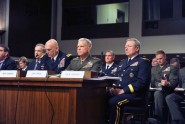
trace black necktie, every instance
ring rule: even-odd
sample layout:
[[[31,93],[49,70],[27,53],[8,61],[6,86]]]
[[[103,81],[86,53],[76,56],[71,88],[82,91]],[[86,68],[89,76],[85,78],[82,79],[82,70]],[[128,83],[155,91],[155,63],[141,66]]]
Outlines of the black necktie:
[[[55,61],[53,57],[52,59],[52,63],[56,62]]]
[[[131,61],[131,59],[129,58],[127,63],[129,64]]]
[[[106,68],[107,71],[109,68],[109,64]]]

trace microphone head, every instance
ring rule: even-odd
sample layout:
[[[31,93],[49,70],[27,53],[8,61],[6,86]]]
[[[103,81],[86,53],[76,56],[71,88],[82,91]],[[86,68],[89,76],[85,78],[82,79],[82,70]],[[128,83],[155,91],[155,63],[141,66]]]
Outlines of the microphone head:
[[[37,54],[35,54],[35,58],[38,58],[40,56]]]

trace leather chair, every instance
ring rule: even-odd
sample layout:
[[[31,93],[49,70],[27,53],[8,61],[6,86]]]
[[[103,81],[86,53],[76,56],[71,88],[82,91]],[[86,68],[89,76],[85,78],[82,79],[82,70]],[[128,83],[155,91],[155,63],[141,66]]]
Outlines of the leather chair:
[[[146,94],[144,100],[143,99],[141,100],[135,101],[135,102],[124,106],[123,111],[123,115],[122,122],[120,123],[125,124],[126,124],[127,120],[128,122],[127,118],[130,116],[132,117],[133,115],[133,120],[135,121],[139,121],[143,124],[145,124],[146,120],[147,120],[148,114],[149,110],[148,112],[149,95],[149,86],[147,90],[146,89]]]

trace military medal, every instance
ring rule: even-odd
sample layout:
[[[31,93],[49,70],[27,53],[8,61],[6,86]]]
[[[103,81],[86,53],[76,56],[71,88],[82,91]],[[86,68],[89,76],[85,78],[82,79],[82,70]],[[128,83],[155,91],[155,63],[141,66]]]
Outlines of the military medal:
[[[131,73],[129,75],[131,78],[135,76],[133,75],[135,74]]]

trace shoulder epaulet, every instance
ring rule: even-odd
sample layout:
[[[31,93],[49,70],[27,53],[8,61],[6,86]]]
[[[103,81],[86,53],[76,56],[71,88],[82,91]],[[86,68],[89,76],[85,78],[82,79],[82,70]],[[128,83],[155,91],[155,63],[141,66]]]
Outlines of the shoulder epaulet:
[[[69,57],[73,55],[72,54],[68,54],[65,56]]]
[[[72,60],[79,60],[79,57],[77,57]]]
[[[146,58],[141,58],[144,60],[150,61],[150,59]]]

